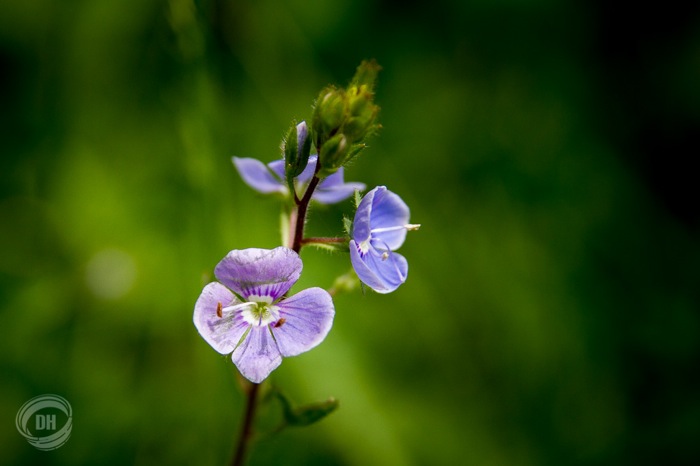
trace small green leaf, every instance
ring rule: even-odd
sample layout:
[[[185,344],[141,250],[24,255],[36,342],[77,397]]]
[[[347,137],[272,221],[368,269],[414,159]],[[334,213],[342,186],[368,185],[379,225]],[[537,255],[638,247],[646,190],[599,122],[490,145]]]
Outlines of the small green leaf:
[[[360,208],[359,207],[362,197],[359,190],[355,190],[354,196],[355,206],[356,208]]]
[[[309,246],[314,247],[321,250],[325,250],[331,252],[348,252],[348,242],[329,243],[317,242],[305,242],[303,246]]]
[[[343,163],[345,165],[349,163],[363,150],[368,146],[363,143],[359,143],[351,145],[345,156]]]
[[[293,407],[290,401],[281,392],[277,391],[276,394],[281,403],[286,424],[290,426],[307,426],[319,421],[338,408],[339,401],[332,397],[325,401],[310,404],[298,407]]]
[[[353,221],[349,218],[345,216],[343,218],[343,224],[344,230],[350,238],[352,235],[353,225]],[[358,191],[355,191],[356,195],[357,195]]]

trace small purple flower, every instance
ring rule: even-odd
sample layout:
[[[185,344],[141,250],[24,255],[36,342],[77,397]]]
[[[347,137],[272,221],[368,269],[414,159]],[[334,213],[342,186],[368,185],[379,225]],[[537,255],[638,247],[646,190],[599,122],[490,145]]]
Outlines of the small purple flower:
[[[254,248],[232,251],[215,267],[215,275],[220,282],[213,282],[206,285],[195,305],[193,321],[202,338],[221,354],[232,353],[232,359],[243,376],[255,383],[260,383],[281,363],[282,357],[294,356],[310,350],[322,342],[330,330],[334,316],[334,306],[329,292],[317,287],[306,289],[290,297],[284,297],[287,292],[299,278],[302,268],[302,262],[297,253],[285,247],[279,247],[271,250]]]
[[[417,230],[420,225],[409,224],[410,210],[400,197],[383,186],[379,186],[368,192],[362,199],[355,214],[350,249],[351,261],[355,271],[362,282],[379,293],[389,293],[399,287],[407,279],[408,265],[406,259],[395,251],[403,244],[408,230]]]
[[[252,188],[264,194],[273,193],[279,193],[285,196],[289,195],[289,189],[285,181],[285,167],[284,160],[274,161],[266,165],[257,159],[233,157],[233,163],[244,181]],[[342,167],[321,181],[314,192],[312,199],[323,204],[333,204],[344,200],[351,196],[356,190],[364,190],[366,186],[362,183],[354,182],[344,182],[344,172]],[[310,182],[315,171],[318,158],[315,154],[309,157],[308,164],[301,174],[296,179],[296,188],[300,196],[303,194],[302,188]]]

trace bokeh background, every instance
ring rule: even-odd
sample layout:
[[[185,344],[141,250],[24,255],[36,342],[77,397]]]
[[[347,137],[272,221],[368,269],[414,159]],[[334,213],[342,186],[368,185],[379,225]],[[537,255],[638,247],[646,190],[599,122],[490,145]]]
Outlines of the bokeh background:
[[[336,322],[327,340],[313,351],[285,361],[269,380],[300,404],[336,396],[341,408],[319,424],[261,439],[251,454],[250,465],[687,465],[700,463],[700,315],[697,177],[689,162],[696,157],[700,109],[700,25],[697,2],[638,3],[522,1],[315,1],[111,0],[66,2],[6,0],[0,3],[0,434],[1,464],[225,464],[229,459],[244,403],[233,365],[199,338],[191,322],[193,305],[216,264],[230,249],[279,246],[279,204],[245,187],[231,165],[232,155],[277,159],[281,137],[293,119],[309,118],[312,100],[326,84],[346,85],[362,58],[375,58],[383,66],[376,94],[384,129],[347,173],[346,179],[390,187],[412,207],[412,221],[424,225],[401,247],[410,264],[409,280],[392,295],[355,292],[336,297]],[[74,407],[74,433],[67,444],[52,452],[37,452],[15,431],[14,414],[27,399],[45,393],[64,395]],[[350,266],[346,256],[304,249],[305,270],[296,288],[329,285]],[[353,213],[351,201],[331,208],[313,208],[310,219],[311,233],[334,235],[342,231],[340,216]],[[262,408],[261,427],[275,426],[276,404]]]

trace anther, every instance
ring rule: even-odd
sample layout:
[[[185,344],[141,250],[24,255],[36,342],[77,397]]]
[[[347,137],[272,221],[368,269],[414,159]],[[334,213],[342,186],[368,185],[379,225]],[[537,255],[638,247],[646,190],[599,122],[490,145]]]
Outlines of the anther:
[[[284,318],[280,318],[278,321],[273,324],[274,329],[275,328],[278,328],[282,326],[286,321],[286,319]]]

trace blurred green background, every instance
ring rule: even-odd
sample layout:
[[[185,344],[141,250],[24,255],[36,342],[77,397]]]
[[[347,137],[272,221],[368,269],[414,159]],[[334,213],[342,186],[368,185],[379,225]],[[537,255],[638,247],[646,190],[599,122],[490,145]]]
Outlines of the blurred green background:
[[[699,464],[700,347],[697,180],[687,161],[696,154],[700,119],[700,25],[697,2],[628,7],[602,2],[507,1],[473,2],[272,1],[112,0],[66,2],[5,0],[0,5],[0,357],[0,464],[226,464],[244,405],[234,366],[200,339],[191,322],[193,305],[216,264],[230,249],[279,246],[277,201],[256,194],[241,182],[230,161],[232,155],[277,159],[281,137],[293,119],[309,118],[312,100],[326,83],[345,85],[362,59],[375,57],[382,66],[377,92],[384,129],[347,173],[346,179],[387,186],[411,205],[413,222],[424,225],[400,249],[411,265],[408,281],[392,295],[352,293],[337,297],[335,325],[325,343],[307,354],[287,359],[269,379],[299,404],[337,396],[341,409],[317,425],[262,440],[252,452],[251,465],[578,465]],[[74,406],[73,435],[67,444],[52,452],[35,451],[15,430],[14,416],[25,400],[44,393],[60,394]],[[314,285],[327,287],[350,266],[346,257],[304,249],[305,270],[295,290]],[[340,216],[353,210],[350,202],[311,210],[311,233],[334,235],[342,231]],[[262,424],[275,422],[274,404],[262,410]]]

